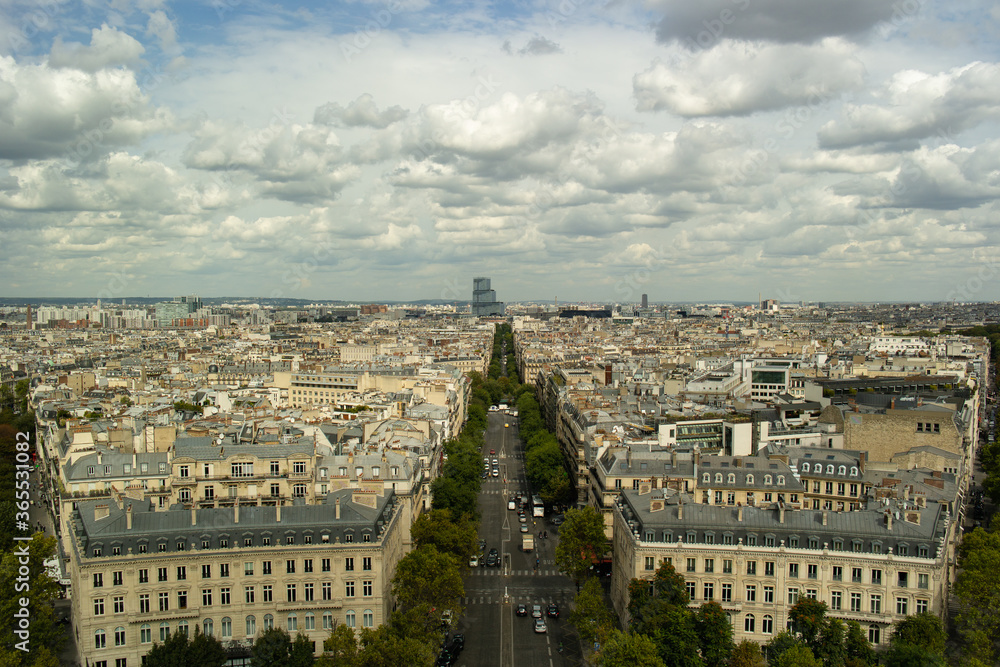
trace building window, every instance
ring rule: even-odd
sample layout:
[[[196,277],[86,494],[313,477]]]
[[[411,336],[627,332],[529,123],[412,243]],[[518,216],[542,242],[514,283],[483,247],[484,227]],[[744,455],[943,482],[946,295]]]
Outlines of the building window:
[[[876,625],[870,625],[868,632],[868,638],[869,642],[873,645],[878,645],[880,642],[880,627]]]
[[[273,602],[273,586],[270,584],[263,584],[262,587],[262,596],[264,602]]]
[[[765,634],[773,634],[773,620],[772,616],[768,615],[764,615],[762,619],[761,628],[761,632]]]
[[[908,599],[904,597],[896,597],[896,614],[901,615],[906,615],[908,607]]]
[[[149,613],[150,609],[150,601],[149,594],[139,594],[139,613]]]
[[[774,586],[763,586],[763,603],[774,603]]]
[[[871,569],[871,584],[876,585],[882,585],[882,569]],[[859,577],[857,581],[860,581],[860,574]]]
[[[872,594],[870,597],[870,605],[871,613],[877,614],[881,613],[881,595],[877,594]]]
[[[248,604],[253,604],[255,600],[255,586],[245,586],[245,602]]]
[[[852,568],[852,583],[862,583],[862,568]]]
[[[696,593],[696,582],[692,581],[686,581],[685,584],[686,592],[690,600],[694,600]]]
[[[900,588],[908,588],[908,572],[902,571],[898,572],[897,581],[897,586]]]
[[[290,613],[287,618],[287,629],[289,632],[293,632],[297,630],[297,615],[294,613]]]
[[[168,581],[168,572],[166,567],[159,567],[158,570],[158,582],[164,582]]]
[[[229,564],[224,563],[219,565],[220,577],[229,577],[230,573]],[[227,541],[223,540],[221,541],[225,543]]]
[[[721,600],[724,602],[732,602],[732,584],[726,583],[721,584]]]
[[[202,631],[204,635],[211,637],[214,633],[213,620],[209,618],[205,618],[202,623],[203,630]]]
[[[709,601],[714,599],[714,583],[708,582],[703,584],[703,600]]]
[[[94,643],[95,649],[102,649],[106,648],[106,635],[104,629],[97,629],[94,634]]]
[[[833,591],[831,594],[831,603],[830,608],[834,611],[838,611],[842,609],[842,592],[838,591]]]
[[[305,573],[313,573],[313,559],[305,559],[303,564]],[[311,542],[311,536],[307,535],[305,537],[307,544]]]
[[[262,561],[262,574],[267,575],[273,574],[272,573],[271,561]]]
[[[221,636],[223,640],[231,639],[232,635],[232,620],[228,617],[223,617],[221,620]]]
[[[919,573],[918,576],[918,589],[929,589],[929,575],[925,573]]]
[[[151,625],[147,623],[140,625],[140,642],[144,644],[152,642],[151,631]]]
[[[714,559],[710,558],[706,558],[704,564],[704,573],[714,573]]]
[[[928,599],[917,598],[915,601],[916,613],[924,613],[928,611],[929,603]]]
[[[231,590],[228,586],[220,589],[220,603],[225,606],[231,604]]]
[[[138,580],[140,584],[148,583],[148,569],[140,569],[138,572]]]
[[[748,561],[747,563],[746,574],[752,576],[756,576],[756,561]]]
[[[372,610],[364,610],[363,615],[363,621],[364,627],[368,628],[372,628],[374,625],[374,616]]]
[[[748,584],[745,589],[746,593],[745,600],[747,602],[756,602],[756,585]]]
[[[355,612],[352,610],[348,610],[345,615],[345,625],[348,627],[353,628],[356,626],[355,617]]]
[[[104,615],[104,598],[94,599],[94,615],[101,616],[99,615]]]
[[[115,614],[124,613],[125,610],[124,605],[124,596],[117,596],[113,598],[113,608]]]
[[[305,615],[305,630],[315,630],[315,617],[313,612],[307,612]]]
[[[255,616],[249,614],[246,618],[246,637],[253,637],[256,633],[256,621]]]
[[[793,605],[798,602],[799,596],[799,588],[788,588],[787,593],[788,605]]]
[[[686,572],[696,572],[696,558],[686,558]]]
[[[321,572],[331,572],[331,559],[327,558],[323,558],[321,562]]]
[[[818,566],[815,564],[807,564],[807,577],[810,579],[817,579],[818,575]]]
[[[645,570],[650,571],[654,570],[654,557],[650,556],[646,556],[644,560],[645,562]]]
[[[178,603],[178,609],[187,609],[187,591],[180,591],[177,593]]]
[[[726,558],[723,562],[723,574],[732,574],[732,560]]]
[[[753,614],[746,614],[744,621],[744,631],[747,633],[751,633],[755,632],[755,618]]]
[[[103,587],[103,573],[93,573],[93,587],[98,588]]]
[[[862,594],[858,592],[852,592],[850,599],[850,608],[851,612],[861,612],[862,600]]]
[[[163,642],[167,641],[169,639],[170,631],[169,623],[165,622],[160,623],[159,631],[160,641]]]
[[[202,578],[211,578],[211,564],[202,565],[202,575],[201,573]]]
[[[263,618],[263,626],[262,628],[265,632],[274,628],[274,619],[273,615],[269,614],[265,614]]]
[[[789,563],[789,567],[788,576],[791,578],[798,578],[799,572],[799,567],[798,563]]]
[[[296,601],[296,584],[286,584],[286,599],[288,602],[292,602]]]
[[[169,611],[169,593],[161,592],[158,596],[159,611]]]
[[[203,589],[202,592],[203,600],[202,605],[207,607],[212,605],[212,589]]]
[[[346,557],[345,560],[345,571],[354,571],[354,557]]]
[[[323,613],[323,630],[328,631],[333,630],[333,616],[331,612],[327,611]]]

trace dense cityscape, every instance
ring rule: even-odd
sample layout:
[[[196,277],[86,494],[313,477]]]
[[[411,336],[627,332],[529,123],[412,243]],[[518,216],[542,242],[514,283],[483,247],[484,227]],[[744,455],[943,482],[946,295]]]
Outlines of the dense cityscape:
[[[995,426],[993,348],[1000,330],[1000,305],[980,303],[868,304],[787,303],[669,304],[653,300],[610,304],[501,303],[487,278],[475,278],[470,301],[436,304],[212,303],[194,294],[140,305],[35,303],[3,306],[0,336],[4,442],[14,462],[15,432],[30,433],[30,501],[4,510],[4,535],[32,534],[32,555],[45,565],[34,580],[32,633],[48,637],[45,660],[89,666],[167,664],[167,650],[218,665],[381,664],[373,656],[396,650],[400,664],[618,665],[642,655],[642,664],[791,665],[911,664],[915,652],[947,664],[992,660],[992,647],[971,641],[995,622],[976,611],[997,590],[984,591],[974,537],[989,546],[990,513],[1000,485],[990,475]]]

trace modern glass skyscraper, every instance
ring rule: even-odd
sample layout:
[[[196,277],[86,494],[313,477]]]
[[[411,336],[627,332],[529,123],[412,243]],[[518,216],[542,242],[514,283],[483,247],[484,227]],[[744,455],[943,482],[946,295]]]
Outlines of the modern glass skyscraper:
[[[496,301],[496,292],[491,289],[491,279],[487,277],[475,277],[473,283],[472,314],[476,316],[503,316],[505,313],[505,303]]]

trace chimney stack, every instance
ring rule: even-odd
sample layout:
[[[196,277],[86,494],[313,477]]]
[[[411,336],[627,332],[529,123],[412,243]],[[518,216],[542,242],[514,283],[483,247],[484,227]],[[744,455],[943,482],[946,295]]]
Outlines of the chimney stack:
[[[886,512],[886,527],[887,531],[891,532],[892,530],[893,519],[893,515],[891,510]]]
[[[196,512],[196,507],[194,503],[192,503],[191,508],[191,523],[192,527],[197,525]]]
[[[339,496],[335,502],[335,519],[339,520],[341,517],[341,502]]]
[[[282,501],[279,499],[276,503],[276,522],[280,522],[281,520],[281,513]]]
[[[822,525],[827,527],[828,523],[828,514],[827,510],[823,510],[822,515]]]
[[[133,504],[129,503],[126,509],[126,526],[127,530],[132,530],[133,522],[132,505]]]
[[[234,507],[234,523],[239,523],[239,500],[237,499],[235,504]]]

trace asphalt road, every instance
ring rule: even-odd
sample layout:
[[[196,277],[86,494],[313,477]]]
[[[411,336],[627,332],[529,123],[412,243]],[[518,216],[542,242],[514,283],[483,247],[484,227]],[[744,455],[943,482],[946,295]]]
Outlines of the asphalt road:
[[[459,666],[548,667],[580,664],[580,644],[566,621],[575,593],[575,587],[571,580],[559,573],[553,561],[558,530],[545,519],[528,517],[528,525],[537,545],[533,554],[521,552],[522,536],[517,513],[507,509],[507,499],[512,494],[530,490],[524,474],[523,448],[518,438],[516,420],[506,415],[490,412],[483,457],[489,456],[490,449],[496,449],[501,475],[484,480],[479,499],[482,516],[480,538],[487,541],[486,552],[496,547],[502,556],[502,568],[469,568],[464,578],[466,597],[462,600],[463,612],[455,632],[464,632],[466,639],[465,647],[455,664]],[[543,610],[552,602],[560,606],[560,619],[545,618],[547,629],[545,634],[535,634],[532,618],[515,616],[517,604],[541,605]],[[548,539],[537,539],[538,531],[548,531]],[[557,651],[561,640],[565,645],[564,653]]]

